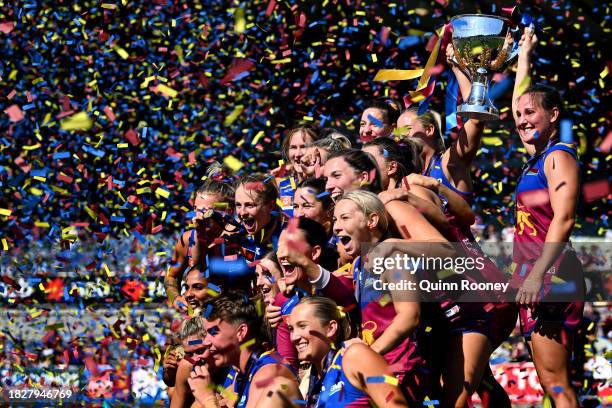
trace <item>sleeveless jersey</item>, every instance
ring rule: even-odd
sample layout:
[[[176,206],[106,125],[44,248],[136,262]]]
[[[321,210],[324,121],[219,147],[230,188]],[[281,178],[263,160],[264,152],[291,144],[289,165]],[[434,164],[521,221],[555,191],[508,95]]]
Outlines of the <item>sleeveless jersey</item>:
[[[263,258],[268,251],[277,248],[278,239],[285,225],[285,218],[281,216],[277,216],[267,225],[258,232],[256,236],[251,236],[244,232],[240,241],[241,249],[241,253],[248,262],[252,262]],[[265,228],[271,228],[274,230],[271,232]],[[267,236],[267,240],[263,238]]]
[[[344,345],[339,351],[331,350],[329,353],[327,362],[328,366],[324,368],[323,378],[318,380],[311,377],[311,380],[307,399],[309,403],[308,408],[314,407],[318,408],[347,407],[345,408],[370,407],[369,396],[350,383],[344,372],[342,362],[344,349]]]
[[[233,390],[237,397],[237,402],[234,408],[246,408],[248,401],[248,397],[253,378],[258,371],[263,367],[270,364],[281,364],[281,357],[276,352],[268,351],[259,355],[255,352],[250,355],[249,358],[246,369],[246,374],[234,373],[235,377]],[[294,372],[293,368],[286,366],[293,372]]]
[[[544,163],[548,155],[555,151],[560,150],[567,152],[575,159],[577,159],[576,149],[571,145],[563,143],[555,143],[547,147],[544,152],[529,159],[525,166],[517,184],[516,193],[516,212],[514,240],[515,248],[513,259],[517,264],[532,263],[539,257],[551,222],[554,215],[548,192],[548,184],[544,169]]]
[[[291,176],[283,178],[279,180],[279,205],[283,213],[287,215],[289,218],[293,217],[293,200],[296,189],[297,183],[295,178]]]
[[[362,340],[369,345],[373,344],[376,339],[380,337],[389,326],[395,317],[396,313],[390,293],[385,290],[374,290],[375,281],[380,279],[380,276],[366,271],[361,266],[361,257],[358,257],[353,264],[356,287],[356,296],[361,312],[362,326]],[[388,364],[393,367],[393,373],[401,375],[424,363],[417,346],[416,333],[406,338],[397,346],[383,355]]]
[[[450,182],[444,173],[442,165],[442,154],[436,152],[431,159],[428,167],[424,170],[422,174],[436,179],[443,184],[458,194],[465,199],[469,200],[473,194],[460,191]]]
[[[517,184],[516,193],[516,209],[513,260],[516,266],[513,276],[512,287],[518,288],[530,272],[542,251],[548,230],[554,214],[550,201],[549,188],[544,169],[544,164],[548,155],[555,151],[560,150],[569,153],[573,158],[577,159],[576,149],[570,144],[551,142],[543,152],[529,159],[525,165],[521,176]],[[544,289],[545,295],[550,290],[553,276],[566,269],[562,267],[562,263],[574,257],[572,248],[568,245],[546,274],[544,280]],[[582,275],[575,273],[562,274],[565,279],[576,280],[580,292],[582,285]]]

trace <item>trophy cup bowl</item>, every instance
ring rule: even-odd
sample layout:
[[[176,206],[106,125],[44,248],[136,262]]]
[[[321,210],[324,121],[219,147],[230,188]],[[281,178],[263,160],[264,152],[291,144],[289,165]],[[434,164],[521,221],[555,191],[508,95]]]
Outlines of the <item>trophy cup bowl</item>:
[[[468,100],[459,107],[457,114],[463,117],[486,121],[499,119],[499,112],[490,100],[488,94],[488,88],[491,77],[494,72],[503,71],[515,58],[518,54],[518,41],[515,37],[520,34],[518,29],[513,29],[510,21],[501,17],[489,15],[467,14],[453,17],[451,23],[453,29],[452,40],[454,48],[454,61],[458,66],[468,77],[472,84],[471,90]]]

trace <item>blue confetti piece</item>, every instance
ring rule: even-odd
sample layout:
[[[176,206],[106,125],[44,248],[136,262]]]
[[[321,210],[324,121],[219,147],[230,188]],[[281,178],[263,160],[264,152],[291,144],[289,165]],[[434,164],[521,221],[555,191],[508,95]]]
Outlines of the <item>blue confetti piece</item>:
[[[248,265],[245,260],[241,258],[234,260],[229,261],[222,258],[212,258],[208,267],[213,275],[217,274],[220,275],[232,275],[237,276],[244,275],[248,273],[250,269]]]
[[[203,317],[208,320],[213,310],[213,306],[210,304],[208,304],[203,314]],[[209,285],[210,287],[210,284]]]
[[[573,143],[573,123],[571,120],[567,119],[563,119],[560,123],[560,138],[561,142],[570,144]]]
[[[384,127],[384,123],[380,120],[371,115],[368,115],[367,117],[369,121],[373,123],[375,126],[380,127]]]
[[[199,339],[195,339],[197,340],[192,340],[188,341],[188,345],[196,345],[203,344],[203,340]]]
[[[428,401],[423,401],[423,404],[424,406],[428,406],[439,405],[439,400],[430,400]]]
[[[210,289],[218,293],[221,293],[221,288],[209,282],[207,286]]]

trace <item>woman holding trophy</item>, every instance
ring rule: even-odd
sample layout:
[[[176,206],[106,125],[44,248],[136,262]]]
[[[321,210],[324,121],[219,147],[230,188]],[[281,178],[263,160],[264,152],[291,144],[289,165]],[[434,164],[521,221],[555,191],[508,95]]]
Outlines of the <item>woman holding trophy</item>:
[[[577,199],[579,191],[579,173],[576,151],[572,145],[560,142],[559,122],[563,104],[557,89],[542,85],[528,86],[531,57],[537,43],[537,38],[532,29],[526,29],[522,39],[512,104],[512,111],[520,139],[530,157],[524,167],[516,188],[516,216],[513,259],[516,264],[512,286],[517,289],[516,300],[520,307],[521,331],[526,340],[543,389],[550,395],[557,407],[577,407],[578,403],[569,379],[569,362],[571,355],[574,330],[580,321],[583,313],[584,285],[581,265],[568,241],[574,225]]]

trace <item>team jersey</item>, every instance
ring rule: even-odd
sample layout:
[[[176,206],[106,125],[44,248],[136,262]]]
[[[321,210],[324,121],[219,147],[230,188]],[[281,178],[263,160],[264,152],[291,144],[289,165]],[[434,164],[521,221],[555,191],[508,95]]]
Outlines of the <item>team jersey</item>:
[[[559,150],[569,153],[573,158],[577,159],[576,149],[570,144],[550,142],[546,149],[541,153],[529,159],[524,167],[516,189],[516,211],[513,260],[516,265],[512,283],[512,287],[520,287],[521,283],[530,273],[536,261],[542,252],[547,233],[554,215],[552,207],[550,203],[549,188],[544,169],[544,164],[548,155]],[[574,257],[572,248],[568,245],[544,276],[544,291],[546,295],[551,287],[553,276],[558,276],[567,282],[573,280],[576,284],[576,292],[580,293],[582,289],[582,277],[578,270],[570,271],[562,265],[566,261],[571,262]]]
[[[282,364],[280,356],[275,351],[269,351],[259,354],[255,352],[251,353],[244,373],[237,373],[235,372],[229,373],[234,375],[233,384],[233,391],[237,398],[237,402],[234,408],[246,408],[248,401],[248,397],[253,378],[260,369],[267,365],[274,364]],[[291,367],[287,366],[291,371],[295,373]]]
[[[241,253],[248,262],[252,262],[263,258],[268,251],[277,248],[277,243],[280,235],[285,225],[286,218],[283,216],[277,216],[254,236],[249,235],[245,232],[241,234],[240,247],[241,245]]]
[[[344,343],[339,351],[331,350],[328,354],[321,378],[317,378],[314,374],[311,375],[307,399],[307,408],[321,408],[344,407],[350,408],[361,407],[371,407],[369,396],[350,383],[344,372],[343,365],[343,361]]]
[[[290,176],[280,179],[279,184],[279,205],[284,214],[286,214],[289,218],[293,217],[293,200],[296,189],[296,180],[293,176]]]
[[[366,271],[361,265],[361,257],[357,257],[353,265],[353,273],[356,285],[355,291],[357,301],[360,307],[362,322],[361,326],[362,340],[369,345],[373,344],[375,340],[379,338],[390,325],[397,314],[389,291],[374,289],[375,281],[379,280],[380,276]],[[383,355],[388,364],[392,367],[394,374],[402,375],[416,367],[423,365],[424,361],[418,349],[415,330],[415,334],[408,336],[398,345]]]
[[[281,307],[281,313],[282,319],[277,326],[275,332],[275,338],[277,350],[284,360],[290,364],[297,367],[298,362],[297,351],[291,340],[288,324],[288,320],[291,312],[299,302],[301,298],[312,295],[327,297],[335,301],[337,305],[343,307],[351,317],[351,324],[359,322],[358,309],[348,279],[335,276],[331,273],[329,283],[322,289],[314,289],[309,293],[297,288],[291,294],[285,294],[279,291],[274,300],[274,305]]]
[[[516,187],[516,209],[514,241],[514,250],[513,259],[517,264],[532,263],[539,257],[551,222],[554,215],[548,191],[548,182],[545,175],[544,164],[548,155],[555,151],[560,150],[568,153],[577,160],[576,150],[572,145],[563,143],[551,143],[543,152],[529,159],[524,167]]]
[[[472,193],[463,192],[454,187],[452,183],[448,179],[444,173],[442,165],[442,154],[436,152],[431,159],[428,167],[424,170],[422,174],[436,179],[443,184],[455,192],[468,201],[471,197]]]

